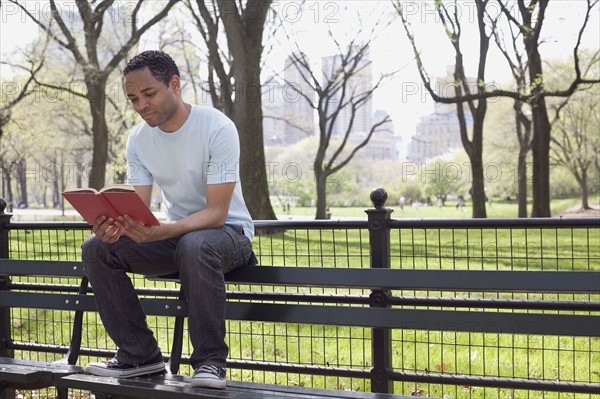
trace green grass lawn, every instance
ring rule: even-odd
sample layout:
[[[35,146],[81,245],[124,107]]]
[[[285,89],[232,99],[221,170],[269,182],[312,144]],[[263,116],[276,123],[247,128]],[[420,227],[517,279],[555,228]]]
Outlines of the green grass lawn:
[[[392,217],[395,218],[470,218],[472,214],[472,206],[468,200],[463,210],[456,209],[456,202],[448,201],[442,208],[435,205],[427,207],[413,207],[406,205],[401,210],[398,204],[388,200],[386,207],[393,210]],[[497,201],[486,205],[486,209],[488,218],[514,218],[518,217],[518,204],[514,201]],[[363,207],[330,207],[333,220],[337,217],[366,217],[365,211],[369,206]],[[576,206],[581,202],[580,198],[567,198],[565,199],[553,199],[550,206],[552,215],[556,215],[571,207]],[[312,207],[292,207],[290,211],[290,215],[306,215],[314,217],[316,213],[316,208]],[[598,204],[600,196],[596,195],[589,198],[590,204]],[[278,207],[274,208],[280,219],[285,219],[286,213],[282,212]],[[531,201],[528,204],[528,213],[531,213]]]
[[[463,210],[457,210],[455,202],[449,201],[442,208],[435,205],[428,207],[413,207],[406,205],[401,210],[398,204],[388,200],[386,207],[393,210],[392,218],[470,218],[472,214],[471,204],[468,200]],[[518,218],[518,204],[514,201],[496,201],[486,207],[488,218]],[[289,213],[283,212],[280,206],[273,202],[273,208],[279,219],[284,220],[289,216],[301,216],[308,219],[314,218],[317,209],[313,207],[292,207]],[[366,217],[365,210],[372,206],[365,205],[364,207],[330,207],[333,220],[337,217]],[[36,215],[20,216],[17,209],[12,220],[45,221],[81,221],[81,217],[69,216],[52,216]],[[581,202],[580,198],[564,198],[562,199],[552,199],[550,206],[552,215],[556,215],[571,207],[576,206]],[[597,207],[600,200],[600,196],[592,195],[589,200],[592,205]],[[531,213],[531,202],[528,202],[528,213]]]

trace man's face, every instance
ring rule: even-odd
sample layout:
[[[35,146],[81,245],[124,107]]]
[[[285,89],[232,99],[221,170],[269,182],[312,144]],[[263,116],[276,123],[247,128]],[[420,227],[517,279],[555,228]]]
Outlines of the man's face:
[[[168,86],[153,76],[149,68],[147,67],[141,69],[132,71],[126,74],[124,80],[125,90],[136,112],[152,127],[161,126],[173,116],[178,106],[179,80],[177,76],[173,76]]]

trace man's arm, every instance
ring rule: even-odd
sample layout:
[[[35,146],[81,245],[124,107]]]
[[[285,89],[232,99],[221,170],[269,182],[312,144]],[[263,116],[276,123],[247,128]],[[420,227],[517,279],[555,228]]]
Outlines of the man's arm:
[[[171,237],[179,236],[191,231],[207,228],[214,228],[223,226],[228,215],[230,203],[232,198],[236,183],[210,184],[206,186],[207,204],[206,208],[178,221],[167,225],[173,234]]]
[[[207,185],[207,207],[185,218],[175,222],[167,223],[163,223],[159,226],[142,226],[129,217],[119,218],[117,224],[121,227],[125,234],[137,242],[147,242],[177,237],[189,232],[202,229],[221,227],[225,222],[236,183],[213,184]],[[142,193],[147,196],[150,195],[142,188]]]
[[[136,192],[142,199],[148,208],[150,208],[151,203],[152,191],[153,186],[151,185],[144,185],[142,186],[134,186],[134,188]]]

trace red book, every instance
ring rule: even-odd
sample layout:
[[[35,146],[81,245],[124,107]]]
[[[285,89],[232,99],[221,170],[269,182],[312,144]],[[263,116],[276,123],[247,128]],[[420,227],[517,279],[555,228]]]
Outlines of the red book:
[[[156,225],[160,225],[160,223],[136,192],[132,186],[115,184],[105,187],[99,191],[92,188],[83,188],[66,191],[62,193],[63,197],[70,203],[89,224],[94,224],[97,219],[101,216],[105,216],[116,220],[120,216],[127,215],[131,217],[139,223],[147,226]]]

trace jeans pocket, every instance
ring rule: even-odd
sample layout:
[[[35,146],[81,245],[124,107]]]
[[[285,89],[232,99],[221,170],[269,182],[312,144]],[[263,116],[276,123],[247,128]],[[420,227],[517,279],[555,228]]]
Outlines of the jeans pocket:
[[[253,266],[257,264],[256,258],[252,249],[252,243],[244,233],[242,226],[234,225],[224,225],[223,228],[226,233],[231,237],[233,247],[231,251],[228,251],[228,259],[221,264],[223,274],[243,266]]]

